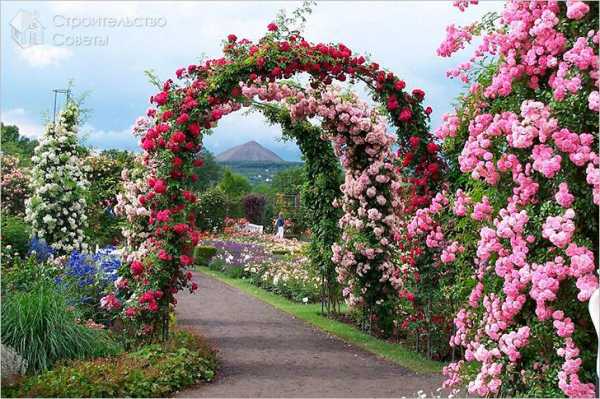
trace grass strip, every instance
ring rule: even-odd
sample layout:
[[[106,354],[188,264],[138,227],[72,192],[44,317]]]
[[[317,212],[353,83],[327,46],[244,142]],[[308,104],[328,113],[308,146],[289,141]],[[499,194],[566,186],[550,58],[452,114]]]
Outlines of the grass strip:
[[[365,333],[348,324],[328,318],[320,314],[321,308],[320,304],[302,304],[294,302],[258,287],[245,280],[228,277],[223,273],[211,270],[206,267],[200,267],[196,269],[205,274],[256,298],[272,306],[312,325],[347,342],[413,371],[417,373],[439,373],[443,367],[443,363],[426,359],[418,353],[409,350],[401,345],[383,341]]]

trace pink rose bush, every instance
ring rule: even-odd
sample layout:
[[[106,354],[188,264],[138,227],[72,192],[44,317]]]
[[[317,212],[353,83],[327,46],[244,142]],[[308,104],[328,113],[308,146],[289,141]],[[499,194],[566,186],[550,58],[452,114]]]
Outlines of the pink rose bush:
[[[19,164],[19,159],[13,156],[7,155],[2,155],[0,163],[1,165],[1,174],[0,187],[2,194],[2,205],[3,211],[11,215],[16,215],[23,216],[25,212],[25,199],[31,195],[31,178],[28,170],[22,168]]]
[[[443,211],[433,204],[417,212],[409,224],[410,233],[423,237],[428,250],[437,251],[440,261],[456,268],[447,284],[455,290],[464,285],[472,287],[462,298],[464,304],[456,313],[450,346],[464,350],[464,357],[444,368],[447,387],[467,384],[469,393],[481,396],[548,396],[593,397],[594,336],[585,305],[598,285],[598,163],[598,4],[578,1],[508,1],[495,22],[476,23],[464,28],[452,27],[438,53],[448,57],[468,42],[474,43],[477,39],[474,32],[481,32],[480,42],[469,62],[450,74],[472,84],[455,111],[444,117],[443,124],[435,134],[445,141],[443,146],[450,165],[454,165],[469,178],[461,182],[448,181],[448,192],[443,192]],[[478,72],[471,69],[471,65],[481,62],[486,66]],[[464,252],[457,251],[457,242],[464,246]],[[461,220],[470,216],[470,223]]]

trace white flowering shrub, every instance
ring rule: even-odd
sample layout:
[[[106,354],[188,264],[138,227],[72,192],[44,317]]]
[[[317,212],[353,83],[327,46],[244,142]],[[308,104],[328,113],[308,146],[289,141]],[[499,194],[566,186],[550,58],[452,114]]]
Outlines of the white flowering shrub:
[[[26,201],[26,220],[31,223],[32,235],[44,240],[59,253],[68,253],[74,250],[86,251],[87,245],[84,241],[84,230],[87,218],[85,214],[86,205],[85,194],[88,184],[84,176],[82,158],[79,153],[77,140],[78,108],[76,104],[69,103],[55,124],[49,124],[44,134],[40,139],[33,157],[32,180],[33,196]]]

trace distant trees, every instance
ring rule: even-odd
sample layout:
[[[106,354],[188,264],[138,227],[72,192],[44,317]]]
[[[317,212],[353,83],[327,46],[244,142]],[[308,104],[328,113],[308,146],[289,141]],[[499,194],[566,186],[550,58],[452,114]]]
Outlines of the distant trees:
[[[31,159],[34,153],[34,150],[38,143],[36,139],[30,139],[24,136],[20,135],[19,128],[13,125],[6,125],[0,122],[0,137],[2,150],[2,154],[16,156],[20,161],[21,166],[31,166]]]
[[[223,176],[218,185],[219,188],[230,198],[241,198],[245,194],[250,192],[252,188],[251,184],[247,178],[241,175],[235,173],[228,169],[225,169]]]
[[[201,192],[205,191],[211,187],[215,186],[223,176],[224,168],[216,162],[214,155],[209,151],[204,148],[198,153],[198,158],[203,160],[204,163],[202,167],[198,169],[197,175],[198,179],[195,185],[196,191]]]

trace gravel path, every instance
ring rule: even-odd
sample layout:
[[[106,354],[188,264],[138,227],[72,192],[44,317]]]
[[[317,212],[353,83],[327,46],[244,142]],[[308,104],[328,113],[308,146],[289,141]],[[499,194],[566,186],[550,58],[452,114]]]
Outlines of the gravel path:
[[[225,284],[200,273],[196,273],[195,278],[199,285],[199,291],[194,295],[182,295],[178,298],[177,313],[178,325],[196,328],[218,349],[221,366],[216,380],[179,393],[178,397],[399,397],[403,396],[414,397],[419,390],[432,394],[442,381],[441,375],[418,374],[355,347],[312,327],[308,324],[276,309]]]

